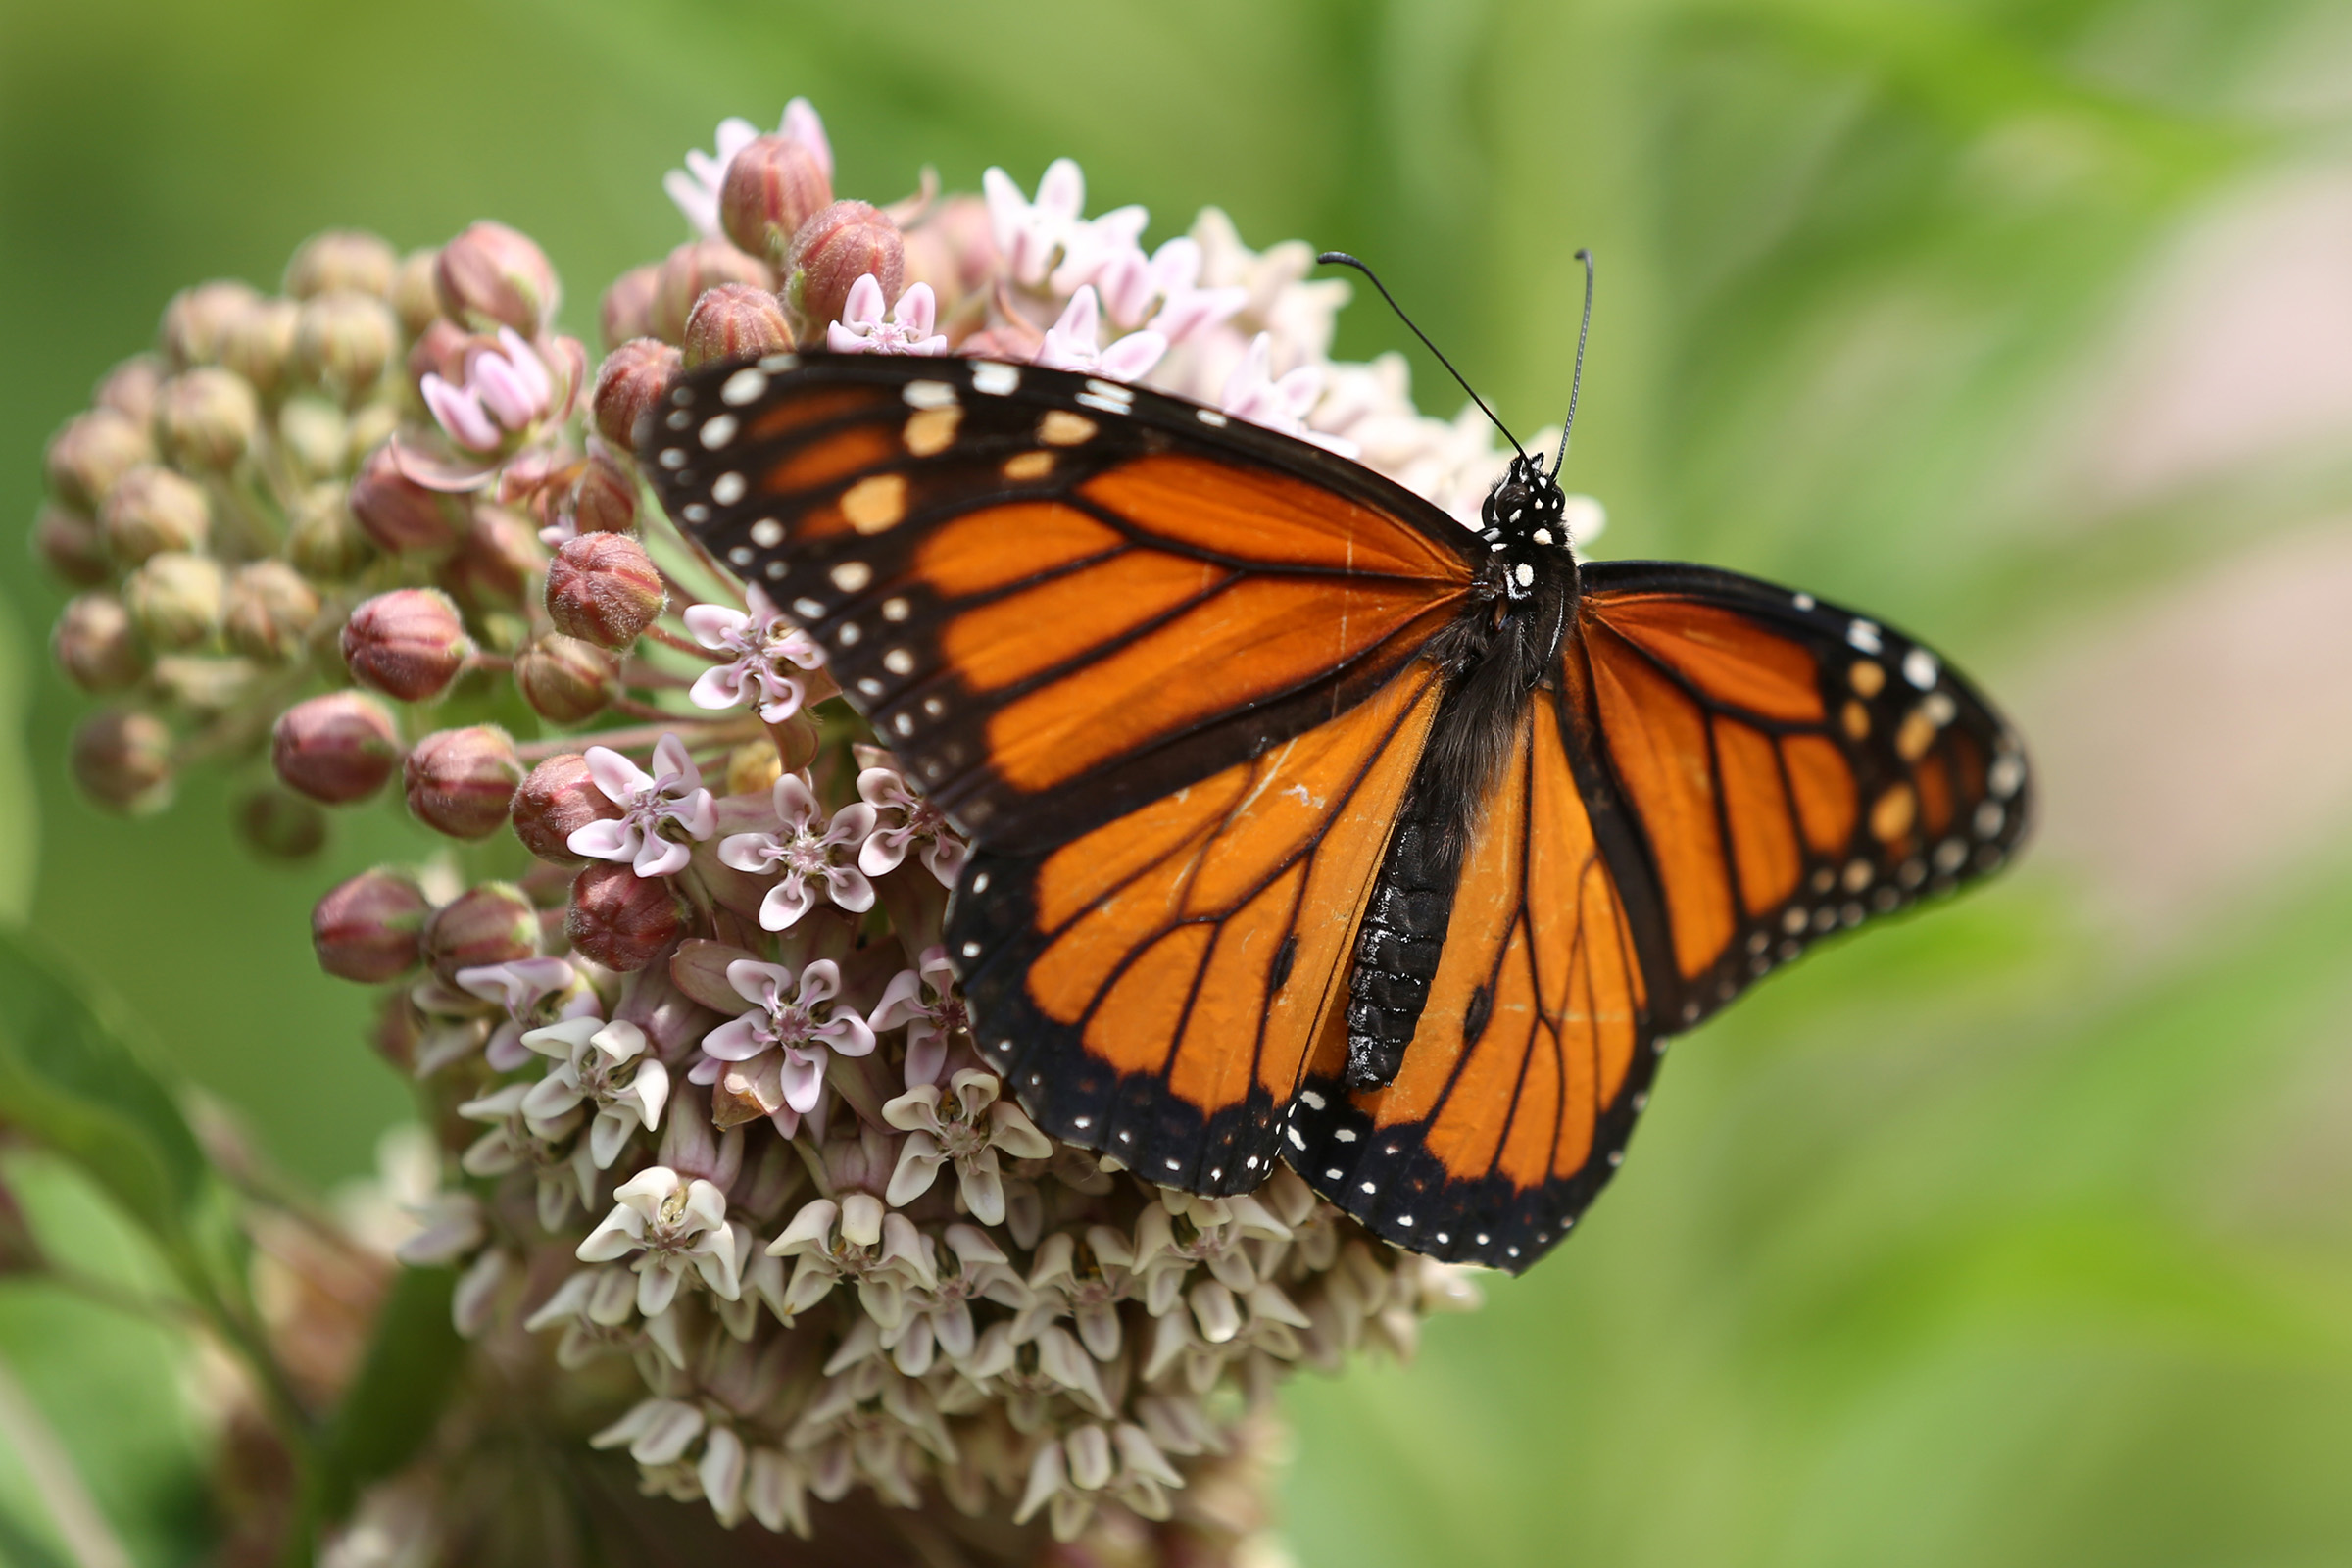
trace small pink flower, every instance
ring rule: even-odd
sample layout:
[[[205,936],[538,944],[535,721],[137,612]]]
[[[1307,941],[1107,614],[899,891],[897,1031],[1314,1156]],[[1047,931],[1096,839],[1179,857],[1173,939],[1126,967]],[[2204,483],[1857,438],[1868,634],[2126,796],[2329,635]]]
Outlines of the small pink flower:
[[[1028,288],[1043,283],[1054,258],[1078,223],[1084,201],[1084,176],[1074,161],[1064,158],[1054,160],[1042,177],[1033,203],[1002,169],[992,167],[983,173],[983,187],[997,251],[1004,258],[1015,281]]]
[[[761,902],[760,922],[764,929],[781,931],[792,927],[815,906],[819,891],[837,906],[858,913],[872,906],[874,893],[868,878],[856,865],[836,863],[844,851],[854,852],[873,831],[875,808],[862,803],[847,806],[828,823],[808,781],[800,774],[784,774],[774,786],[772,801],[780,831],[738,834],[722,840],[717,853],[723,864],[754,875],[777,875],[781,878]]]
[[[1304,417],[1322,394],[1324,373],[1316,365],[1300,365],[1278,379],[1269,377],[1270,336],[1262,331],[1253,339],[1246,356],[1227,380],[1221,401],[1224,412],[1236,417],[1313,443],[1351,459],[1358,455],[1357,444],[1346,438],[1309,428]]]
[[[874,829],[858,856],[859,868],[868,877],[880,877],[898,868],[913,845],[921,843],[923,862],[942,885],[953,888],[969,854],[969,847],[956,835],[943,813],[922,797],[913,793],[895,769],[874,766],[860,771],[858,782],[860,798],[877,811]],[[881,814],[896,811],[896,822]]]
[[[1054,293],[1066,294],[1098,280],[1108,266],[1126,254],[1137,251],[1142,231],[1150,221],[1147,210],[1140,205],[1128,205],[1092,219],[1072,222],[1063,236],[1062,259],[1051,275],[1050,284]]]
[[[420,380],[420,392],[434,418],[455,443],[474,453],[490,453],[503,446],[511,434],[529,428],[552,413],[556,388],[553,375],[537,352],[511,327],[502,327],[498,333],[499,351],[476,347],[467,357],[464,386],[457,386],[429,370]]]
[[[624,813],[620,818],[593,821],[572,832],[565,844],[572,853],[609,861],[630,863],[639,877],[668,876],[684,868],[692,854],[687,844],[662,832],[665,824],[674,823],[689,840],[707,840],[716,829],[715,806],[682,742],[674,735],[664,735],[654,751],[655,775],[647,774],[619,753],[604,747],[589,747],[584,757],[593,782]]]
[[[484,1052],[488,1064],[497,1071],[510,1071],[531,1060],[531,1052],[521,1043],[524,1033],[562,1020],[602,1015],[602,1004],[567,958],[535,957],[461,969],[454,976],[459,987],[469,995],[503,1007],[506,1016],[491,1033]]]
[[[934,356],[948,352],[948,338],[935,332],[936,298],[928,283],[912,283],[901,295],[886,319],[883,309],[884,297],[878,280],[868,272],[852,285],[840,319],[827,326],[827,348],[836,353],[869,353]]]
[[[919,970],[901,970],[889,983],[870,1021],[877,1033],[905,1025],[907,1031],[905,1072],[908,1089],[936,1083],[945,1066],[951,1044],[968,1029],[968,1017],[962,998],[955,990],[955,976],[943,947],[933,946],[920,955]]]
[[[689,1080],[701,1085],[717,1081],[728,1063],[751,1062],[772,1052],[778,1054],[783,1102],[797,1118],[814,1110],[822,1092],[828,1052],[847,1056],[864,1056],[873,1051],[876,1037],[868,1023],[850,1006],[825,1006],[839,992],[839,970],[830,959],[806,964],[790,1001],[785,994],[795,978],[785,966],[743,958],[728,964],[727,981],[754,1007],[707,1035],[702,1042],[703,1058],[690,1070]]]
[[[1135,381],[1149,372],[1168,349],[1168,338],[1149,328],[1125,335],[1105,347],[1099,346],[1101,305],[1093,285],[1080,287],[1054,325],[1049,329],[1034,362],[1044,367],[1080,371],[1118,381]]]
[[[965,1207],[984,1225],[1002,1225],[1006,1209],[1000,1158],[1040,1159],[1051,1156],[1054,1148],[1016,1104],[1001,1098],[1002,1083],[994,1074],[976,1067],[956,1072],[948,1086],[924,1083],[886,1102],[882,1112],[889,1125],[908,1134],[885,1197],[893,1206],[904,1206],[932,1188],[942,1165],[954,1166]]]
[[[687,627],[703,647],[734,656],[729,662],[712,667],[697,678],[688,696],[699,707],[715,710],[732,709],[756,701],[761,720],[777,724],[799,712],[807,699],[807,686],[792,670],[814,670],[825,663],[822,649],[803,631],[786,621],[759,586],[747,589],[750,613],[717,605],[693,605],[682,612]]]
[[[1169,239],[1148,258],[1139,246],[1131,246],[1108,259],[1093,280],[1112,322],[1124,328],[1146,325],[1175,343],[1230,318],[1247,304],[1248,292],[1240,287],[1198,288],[1202,259],[1200,244],[1188,236]]]
[[[740,118],[730,117],[717,126],[714,155],[689,149],[685,156],[686,169],[670,171],[663,178],[663,187],[702,238],[723,238],[718,205],[727,168],[738,153],[761,134],[755,125]],[[805,98],[796,97],[787,105],[779,127],[780,133],[806,144],[813,153],[829,181],[834,166],[828,138],[818,115]]]

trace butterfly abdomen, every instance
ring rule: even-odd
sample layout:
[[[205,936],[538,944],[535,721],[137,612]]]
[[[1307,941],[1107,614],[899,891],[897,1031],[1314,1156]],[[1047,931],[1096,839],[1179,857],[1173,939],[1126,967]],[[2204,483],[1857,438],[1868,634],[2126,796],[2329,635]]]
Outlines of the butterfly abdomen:
[[[1349,977],[1348,1087],[1362,1088],[1384,1085],[1395,1078],[1423,1012],[1442,953],[1460,873],[1463,838],[1452,829],[1450,807],[1433,792],[1420,788],[1430,773],[1425,765],[1393,835],[1358,931]]]

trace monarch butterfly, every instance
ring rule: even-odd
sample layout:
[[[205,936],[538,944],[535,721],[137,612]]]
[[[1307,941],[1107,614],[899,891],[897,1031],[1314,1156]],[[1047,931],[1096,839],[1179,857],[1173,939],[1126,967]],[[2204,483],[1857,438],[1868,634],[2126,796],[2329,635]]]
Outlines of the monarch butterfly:
[[[980,1049],[1045,1129],[1164,1185],[1213,1196],[1255,1188],[1280,1159],[1377,1235],[1414,1251],[1519,1271],[1560,1240],[1618,1165],[1667,1042],[1819,938],[1998,867],[2020,839],[2030,805],[2021,744],[1983,698],[1932,651],[1875,620],[1740,575],[1691,564],[1577,562],[1555,478],[1522,453],[1490,495],[1475,532],[1401,486],[1326,450],[1169,396],[1082,374],[986,360],[781,354],[684,375],[639,436],[668,514],[809,631],[846,696],[974,846],[950,905],[946,936]]]

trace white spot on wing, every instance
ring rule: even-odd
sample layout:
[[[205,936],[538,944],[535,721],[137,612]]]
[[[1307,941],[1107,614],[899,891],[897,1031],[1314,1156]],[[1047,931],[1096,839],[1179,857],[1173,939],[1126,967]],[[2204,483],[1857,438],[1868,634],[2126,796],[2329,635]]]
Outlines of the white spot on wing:
[[[971,383],[975,391],[991,396],[1006,396],[1017,390],[1020,383],[1020,372],[1016,367],[997,362],[977,361],[971,367]]]

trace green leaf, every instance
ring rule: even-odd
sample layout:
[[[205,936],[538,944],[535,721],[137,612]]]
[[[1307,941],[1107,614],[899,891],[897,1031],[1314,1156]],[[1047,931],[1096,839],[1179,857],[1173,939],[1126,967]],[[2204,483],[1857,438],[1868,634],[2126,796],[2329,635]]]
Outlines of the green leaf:
[[[458,1276],[447,1268],[408,1268],[397,1276],[379,1314],[368,1356],[331,1423],[325,1446],[340,1482],[355,1488],[401,1468],[429,1438],[465,1360],[466,1346],[452,1323],[452,1301]],[[337,1512],[346,1499],[335,1498],[329,1504]]]

